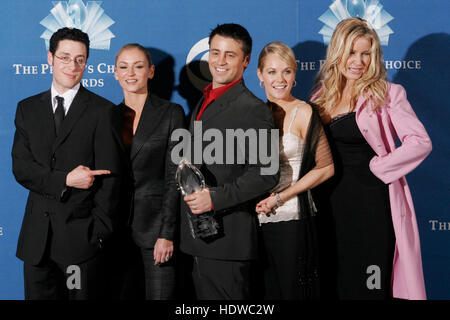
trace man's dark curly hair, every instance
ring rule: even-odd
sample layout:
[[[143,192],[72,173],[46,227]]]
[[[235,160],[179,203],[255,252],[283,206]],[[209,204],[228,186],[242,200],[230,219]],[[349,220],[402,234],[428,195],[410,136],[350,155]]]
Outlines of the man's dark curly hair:
[[[62,40],[71,40],[80,42],[85,45],[87,54],[86,59],[88,58],[89,54],[89,47],[90,43],[89,36],[85,33],[78,29],[65,27],[58,30],[54,33],[50,39],[49,51],[54,55],[58,46],[59,42]]]

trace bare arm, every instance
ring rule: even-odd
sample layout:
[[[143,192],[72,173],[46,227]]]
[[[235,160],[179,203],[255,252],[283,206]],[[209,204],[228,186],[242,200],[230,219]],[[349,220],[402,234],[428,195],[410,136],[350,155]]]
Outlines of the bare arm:
[[[327,138],[323,135],[319,139],[318,145],[315,156],[316,160],[316,166],[295,183],[279,193],[279,195],[282,201],[288,200],[299,194],[315,187],[328,179],[334,175],[334,165],[332,160],[330,164],[328,160],[323,160],[322,153],[330,153]],[[311,106],[304,102],[301,102],[299,108],[298,113],[295,118],[294,127],[295,133],[299,133],[300,136],[305,139],[308,130],[312,115],[312,111]],[[328,161],[326,166],[323,161]]]

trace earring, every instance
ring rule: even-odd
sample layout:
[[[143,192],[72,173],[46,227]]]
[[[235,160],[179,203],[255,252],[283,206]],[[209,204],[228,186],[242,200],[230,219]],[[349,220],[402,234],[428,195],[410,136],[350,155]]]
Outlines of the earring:
[[[296,79],[293,84],[293,87],[296,87],[297,83]]]
[[[259,84],[260,87],[263,88],[263,81],[260,81]]]

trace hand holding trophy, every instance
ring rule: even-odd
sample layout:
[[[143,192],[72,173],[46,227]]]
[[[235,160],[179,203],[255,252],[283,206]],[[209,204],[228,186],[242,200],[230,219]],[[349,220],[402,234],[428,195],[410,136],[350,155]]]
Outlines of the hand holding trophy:
[[[200,192],[206,188],[205,180],[203,174],[193,165],[186,159],[183,159],[178,166],[176,173],[176,179],[178,183],[179,190],[180,190],[183,197],[194,193]],[[206,239],[218,234],[219,228],[219,223],[215,220],[213,211],[206,212],[197,214],[187,211],[188,220],[193,238],[198,238]]]

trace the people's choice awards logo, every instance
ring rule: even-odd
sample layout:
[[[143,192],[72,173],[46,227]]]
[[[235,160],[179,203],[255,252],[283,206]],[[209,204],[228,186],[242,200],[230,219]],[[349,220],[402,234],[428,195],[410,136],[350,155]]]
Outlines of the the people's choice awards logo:
[[[186,61],[186,69],[187,75],[191,83],[199,90],[203,90],[211,81],[211,76],[209,70],[208,64],[209,52],[209,39],[208,37],[199,41],[192,47],[187,56]],[[193,63],[195,61],[199,61],[198,68],[194,68]]]
[[[319,32],[323,37],[323,42],[328,45],[335,28],[340,21],[347,18],[356,17],[364,19],[370,23],[377,33],[381,43],[381,45],[386,46],[388,45],[390,34],[395,33],[387,24],[394,18],[384,9],[379,0],[334,0],[327,11],[318,18],[318,19],[325,24]]]
[[[41,36],[45,41],[47,49],[49,48],[49,40],[53,33],[59,29],[64,27],[77,28],[88,34],[90,39],[90,48],[104,50],[109,50],[111,39],[115,37],[113,33],[108,28],[115,23],[104,11],[101,7],[102,1],[88,1],[86,5],[80,0],[72,0],[68,1],[52,1],[54,6],[50,11],[51,13],[40,22],[46,29]]]

